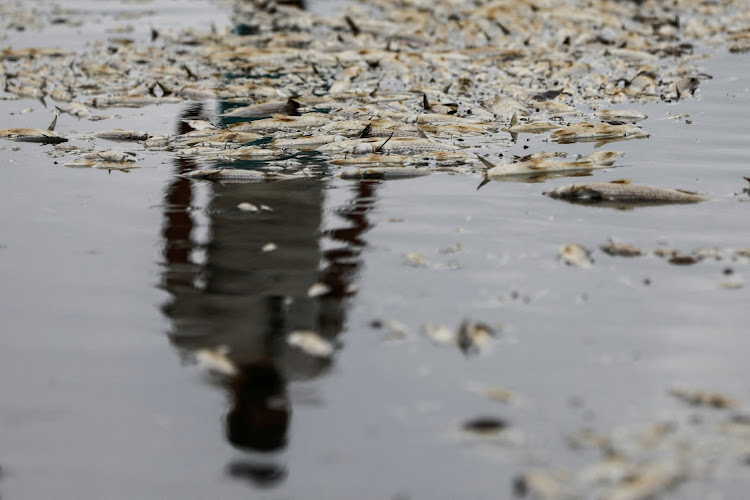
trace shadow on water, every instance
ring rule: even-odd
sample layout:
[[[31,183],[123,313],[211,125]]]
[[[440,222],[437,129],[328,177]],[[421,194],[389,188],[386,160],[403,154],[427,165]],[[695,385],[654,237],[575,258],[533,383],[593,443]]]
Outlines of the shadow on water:
[[[275,452],[287,447],[287,433],[293,413],[286,388],[290,382],[313,379],[329,371],[335,359],[313,357],[287,344],[286,337],[293,330],[313,330],[334,343],[346,323],[347,299],[353,292],[365,242],[361,237],[371,226],[367,216],[374,203],[377,183],[353,184],[353,198],[337,215],[334,229],[322,231],[326,184],[316,179],[226,185],[191,181],[178,175],[198,167],[191,159],[174,159],[174,174],[164,194],[162,286],[172,295],[162,310],[171,321],[170,341],[181,353],[188,354],[202,348],[226,348],[230,359],[238,368],[238,374],[219,383],[231,401],[224,425],[226,438],[235,448],[248,452],[247,459],[229,462],[224,472],[230,477],[261,486],[272,486],[285,480],[286,467],[267,461],[258,461],[255,452]],[[308,297],[309,287],[319,281],[331,289],[322,297]],[[272,208],[251,213],[241,211],[238,206],[242,201]],[[201,104],[186,109],[181,118],[202,118]],[[278,245],[275,251],[262,251],[269,241]],[[180,134],[189,130],[182,123]]]

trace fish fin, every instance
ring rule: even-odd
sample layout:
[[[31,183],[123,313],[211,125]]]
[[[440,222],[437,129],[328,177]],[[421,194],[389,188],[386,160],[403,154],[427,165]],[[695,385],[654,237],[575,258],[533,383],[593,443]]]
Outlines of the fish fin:
[[[514,111],[510,121],[510,126],[513,126],[518,124],[519,122],[517,114],[518,113]]]
[[[53,132],[55,128],[57,123],[58,113],[57,114],[56,112],[53,120],[49,126],[47,128],[48,131]]]
[[[418,131],[420,137],[426,139],[430,141],[432,141],[432,140],[419,125],[415,125]]]
[[[493,164],[486,159],[481,156],[477,154],[476,157],[484,164],[486,168],[485,172],[486,174],[486,170],[489,169],[494,168],[496,165]]]
[[[610,181],[610,183],[615,184],[624,184],[622,185],[632,184],[632,179],[616,179],[618,180],[614,180]]]
[[[393,133],[391,133],[391,134],[375,151],[376,153],[380,152],[382,149],[386,144],[393,136]]]
[[[490,182],[491,182],[491,179],[487,177],[485,177],[477,187],[477,191],[478,190],[485,185]]]
[[[290,97],[288,99],[284,109],[289,112],[294,112],[301,107],[301,104],[297,101]]]
[[[429,102],[425,92],[423,95],[422,105],[425,110],[430,110],[431,108],[431,104],[430,106]]]
[[[358,134],[357,137],[360,138],[365,138],[370,137],[370,134],[373,122],[369,122]]]

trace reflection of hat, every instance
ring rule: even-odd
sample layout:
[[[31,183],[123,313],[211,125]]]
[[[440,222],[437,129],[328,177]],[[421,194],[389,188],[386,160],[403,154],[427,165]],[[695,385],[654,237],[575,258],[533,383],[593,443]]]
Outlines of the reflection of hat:
[[[240,448],[247,448],[259,451],[274,451],[285,446],[290,411],[286,399],[284,381],[274,366],[268,363],[241,366],[239,375],[232,381],[231,388],[234,399],[232,408],[227,416],[227,438],[232,444]]]

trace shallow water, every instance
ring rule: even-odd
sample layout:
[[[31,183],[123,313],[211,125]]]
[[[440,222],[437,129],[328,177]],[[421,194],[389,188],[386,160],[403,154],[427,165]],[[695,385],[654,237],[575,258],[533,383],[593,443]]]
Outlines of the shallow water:
[[[0,261],[3,332],[0,353],[0,492],[6,498],[507,498],[516,475],[536,466],[574,466],[591,460],[592,454],[569,449],[564,436],[585,426],[603,430],[662,419],[686,420],[715,414],[688,408],[666,393],[673,384],[717,390],[750,402],[747,323],[748,288],[722,289],[720,283],[748,275],[749,258],[673,265],[657,257],[609,257],[596,248],[610,238],[648,249],[666,245],[685,252],[714,246],[727,257],[732,249],[750,247],[746,226],[747,112],[750,107],[750,58],[721,52],[699,64],[713,79],[702,83],[696,99],[637,106],[650,117],[643,125],[653,137],[608,146],[627,154],[619,166],[583,179],[557,178],[542,183],[492,182],[477,190],[482,178],[444,174],[393,182],[296,180],[275,183],[226,185],[189,181],[176,175],[197,165],[160,155],[139,155],[140,168],[127,173],[65,168],[43,153],[52,147],[8,142],[0,143]],[[707,203],[622,210],[568,204],[541,196],[543,190],[571,182],[625,178],[646,184],[701,191],[713,199]],[[479,355],[466,356],[456,347],[437,347],[419,332],[430,321],[455,328],[465,319],[498,325],[498,337]],[[116,126],[174,134],[182,116],[217,113],[220,103],[206,102],[122,111]],[[748,475],[741,467],[681,486],[672,496],[734,498],[747,487]],[[244,376],[230,383],[209,377],[194,364],[193,349],[228,345]],[[313,328],[339,344],[332,361],[316,360],[285,344],[287,331]],[[461,433],[462,423],[479,416],[495,416],[510,423],[509,444]],[[3,117],[29,106],[35,111],[11,118],[14,126],[39,126],[50,114],[36,100],[0,101]],[[569,268],[556,261],[559,246],[570,241],[594,250],[592,269]],[[64,134],[112,128],[112,121],[79,122],[67,116],[57,126]],[[488,385],[510,388],[519,399],[513,406],[490,400],[480,393]],[[185,25],[195,17],[174,18],[174,4],[147,5],[155,18]],[[514,154],[551,148],[540,139],[522,135]],[[183,12],[213,13],[216,24],[227,21],[209,5],[191,1]],[[406,326],[404,338],[392,340],[381,324],[394,319]],[[308,298],[307,289],[320,280],[333,288],[325,298]],[[62,42],[75,46],[84,34],[60,28]],[[415,267],[404,262],[407,252],[422,253],[427,265]],[[245,200],[273,211],[243,212],[236,206]],[[35,43],[28,33],[6,34],[20,45]],[[559,146],[566,151],[589,153],[593,144]],[[664,119],[668,113],[690,113],[689,123]],[[278,246],[272,253],[261,250],[270,241]]]

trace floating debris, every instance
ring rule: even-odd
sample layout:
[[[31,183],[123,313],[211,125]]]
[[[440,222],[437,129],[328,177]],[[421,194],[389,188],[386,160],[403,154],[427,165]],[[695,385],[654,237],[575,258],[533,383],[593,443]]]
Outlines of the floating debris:
[[[260,211],[259,207],[249,202],[242,202],[237,205],[238,209],[244,212],[250,212],[255,213]]]
[[[227,357],[226,353],[220,350],[208,349],[200,349],[195,352],[195,359],[199,367],[213,374],[223,376],[232,377],[238,374],[238,369],[232,360]]]
[[[264,252],[270,252],[274,251],[278,248],[276,244],[272,242],[267,242],[269,243],[264,244],[261,249]]]
[[[591,252],[578,244],[573,243],[569,243],[561,246],[558,253],[558,259],[566,265],[585,268],[589,268],[593,265],[594,261],[591,256]]]
[[[324,283],[319,282],[314,284],[308,289],[307,293],[308,297],[314,298],[322,296],[327,294],[331,291],[331,287]]]
[[[669,394],[693,406],[706,406],[718,409],[738,408],[739,404],[736,400],[722,393],[700,390],[696,390],[683,387],[674,387],[669,390]]]
[[[443,325],[432,323],[427,323],[421,326],[421,330],[422,334],[429,338],[435,345],[442,346],[447,346],[456,345],[458,340],[456,332],[452,329]]]
[[[466,355],[476,354],[485,348],[490,341],[496,337],[494,329],[488,325],[480,322],[472,323],[465,319],[459,327],[456,337],[456,340],[461,351]]]
[[[404,257],[404,263],[410,266],[415,267],[424,267],[428,265],[428,260],[421,253],[413,251],[414,252],[408,252]]]
[[[495,435],[506,429],[509,425],[507,421],[498,417],[488,417],[480,417],[472,419],[464,423],[462,427],[464,431],[484,435]]]
[[[292,346],[296,347],[311,356],[322,358],[330,358],[333,354],[335,350],[334,345],[329,341],[325,339],[315,332],[311,331],[293,331],[287,338],[287,343]]]
[[[607,243],[600,245],[600,249],[607,254],[611,256],[634,257],[645,255],[645,252],[638,248],[632,245],[616,242],[610,239]]]

